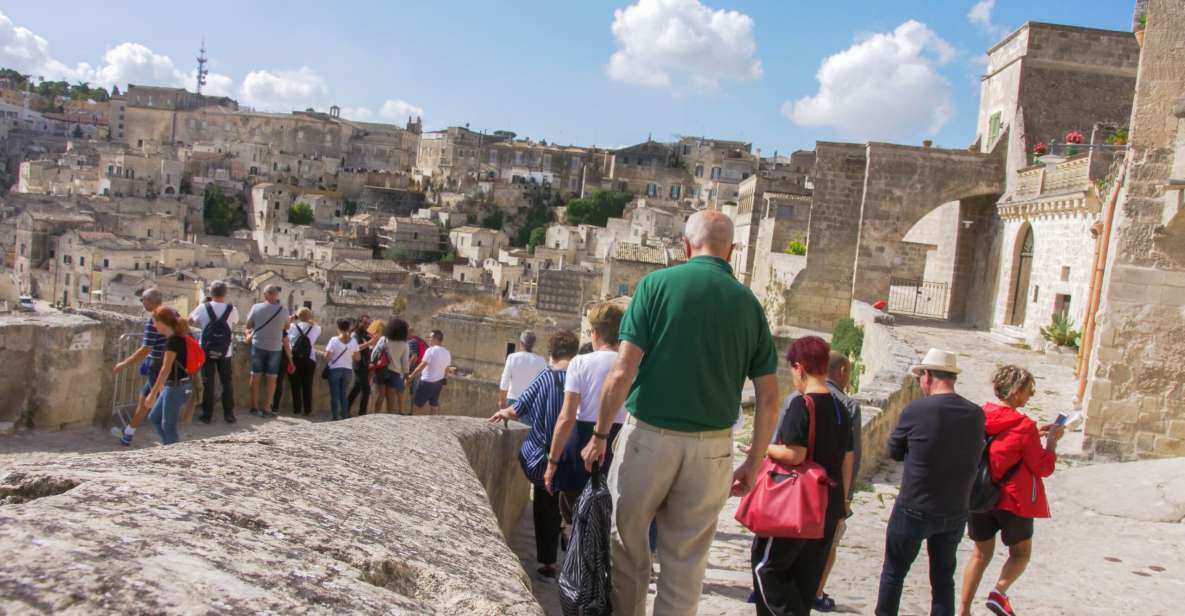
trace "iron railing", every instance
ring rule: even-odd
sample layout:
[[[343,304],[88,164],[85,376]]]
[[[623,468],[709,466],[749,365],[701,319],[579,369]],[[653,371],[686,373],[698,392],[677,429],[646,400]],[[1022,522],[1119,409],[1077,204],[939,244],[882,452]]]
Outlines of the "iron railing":
[[[890,313],[930,318],[947,319],[949,314],[950,289],[948,283],[906,279],[899,279],[893,278],[891,282],[888,308]]]

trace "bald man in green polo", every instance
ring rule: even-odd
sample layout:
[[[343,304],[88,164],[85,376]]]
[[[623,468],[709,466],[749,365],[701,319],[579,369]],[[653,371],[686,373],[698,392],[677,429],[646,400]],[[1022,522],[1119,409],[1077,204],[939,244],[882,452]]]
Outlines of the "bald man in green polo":
[[[751,489],[772,434],[777,414],[777,355],[763,309],[750,290],[737,281],[729,265],[734,227],[726,215],[709,209],[690,216],[683,234],[688,263],[651,273],[641,280],[620,327],[620,354],[603,387],[599,415],[592,440],[583,452],[587,468],[604,458],[615,409],[625,405],[631,416],[617,437],[608,482],[614,503],[611,549],[615,614],[644,616],[650,569],[648,526],[657,518],[660,573],[654,611],[655,616],[694,615],[698,606],[707,559],[719,514],[730,494],[743,495]],[[747,378],[754,381],[757,401],[753,445],[744,464],[733,470],[731,429],[738,419],[742,386]]]

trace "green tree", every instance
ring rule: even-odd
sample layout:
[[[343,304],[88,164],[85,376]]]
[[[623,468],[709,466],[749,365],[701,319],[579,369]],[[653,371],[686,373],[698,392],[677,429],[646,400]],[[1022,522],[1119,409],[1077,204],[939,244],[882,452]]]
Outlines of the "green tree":
[[[383,254],[386,259],[398,262],[402,262],[407,260],[409,255],[405,247],[400,246],[396,244],[391,244],[385,249]]]
[[[493,132],[493,136],[506,137],[510,139],[514,139],[517,135],[515,132],[506,130],[496,130]]]
[[[236,215],[230,198],[225,196],[217,184],[208,184],[203,196],[203,214],[206,232],[213,235],[228,236],[234,228]]]
[[[298,202],[290,207],[288,217],[288,223],[296,225],[309,225],[313,223],[315,217],[312,207],[306,203],[302,202]]]
[[[358,205],[357,201],[350,199],[345,199],[343,205],[344,213],[347,218],[352,217],[357,214],[358,209]]]
[[[511,244],[516,247],[524,247],[528,245],[532,230],[538,227],[545,227],[554,220],[554,213],[553,209],[559,202],[559,196],[548,189],[540,188],[528,193],[527,197],[530,203],[517,234],[511,240]]]
[[[605,227],[609,218],[621,217],[627,204],[632,197],[627,193],[597,190],[587,197],[572,200],[567,203],[566,216],[567,223],[572,225],[587,224]]]
[[[806,246],[800,240],[790,240],[788,243],[783,253],[801,256],[806,255]]]
[[[503,229],[504,219],[504,214],[502,210],[495,210],[494,212],[483,218],[481,226],[488,229],[499,230]]]
[[[529,251],[533,254],[536,247],[545,243],[546,239],[546,227],[536,227],[531,230],[527,244]]]

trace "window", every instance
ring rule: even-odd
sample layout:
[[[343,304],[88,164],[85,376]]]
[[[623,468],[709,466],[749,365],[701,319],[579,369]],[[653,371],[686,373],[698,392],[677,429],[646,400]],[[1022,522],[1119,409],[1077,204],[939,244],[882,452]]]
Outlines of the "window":
[[[675,184],[670,187],[670,199],[679,199],[681,195],[681,185]]]
[[[140,264],[137,260],[137,262],[134,262],[133,267],[134,270],[139,270],[140,268]]]
[[[720,179],[721,175],[721,167],[712,167],[710,175],[710,179]]]
[[[704,177],[703,176],[703,166],[701,165],[696,165],[694,172],[695,177],[700,178]]]
[[[23,242],[22,244],[21,242],[19,251],[21,256],[25,256],[26,246]]]
[[[152,237],[152,231],[151,229],[147,229],[147,237],[150,238]]]
[[[307,308],[312,309],[312,301],[303,301],[303,306]]]
[[[490,149],[489,153],[488,162],[493,165],[498,165],[498,154],[497,150]]]
[[[1038,301],[1039,297],[1039,285],[1034,285],[1033,290],[1032,298],[1031,302],[1035,303]]]
[[[1071,301],[1071,295],[1067,294],[1055,294],[1054,311],[1054,316],[1059,315],[1068,316],[1070,311]]]
[[[991,115],[989,121],[988,136],[987,143],[988,149],[991,149],[994,145],[999,136],[1002,129],[1002,119],[1001,112],[996,112]]]
[[[1070,266],[1062,266],[1060,274],[1060,281],[1064,282],[1068,282],[1070,277]]]
[[[628,165],[630,162],[630,160],[628,156],[626,156],[622,158],[622,164],[624,165]]]
[[[646,192],[647,196],[652,197],[656,197],[658,193],[658,185],[654,183],[648,183],[647,185]]]
[[[81,266],[85,266],[85,257],[81,256],[79,258],[79,265]]]
[[[683,155],[689,155],[690,153],[690,146],[685,144],[684,146],[683,144]]]
[[[81,288],[81,293],[84,294],[89,294],[90,291],[88,286],[86,285],[82,285]]]
[[[72,257],[69,255],[64,255],[62,259],[63,264],[71,264],[72,262]]]

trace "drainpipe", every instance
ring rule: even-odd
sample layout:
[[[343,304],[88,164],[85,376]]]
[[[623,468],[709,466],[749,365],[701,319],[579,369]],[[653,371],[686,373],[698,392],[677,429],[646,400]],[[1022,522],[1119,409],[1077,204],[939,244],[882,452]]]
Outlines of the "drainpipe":
[[[1102,286],[1109,252],[1109,246],[1118,196],[1124,186],[1128,167],[1126,159],[1123,168],[1119,176],[1117,184],[1112,192],[1104,214],[1102,230],[1096,246],[1096,252],[1089,294],[1089,300],[1084,319],[1084,330],[1079,350],[1078,363],[1076,372],[1079,379],[1078,389],[1075,402],[1082,403],[1088,379],[1089,363],[1096,324],[1096,316],[1101,299]]]

